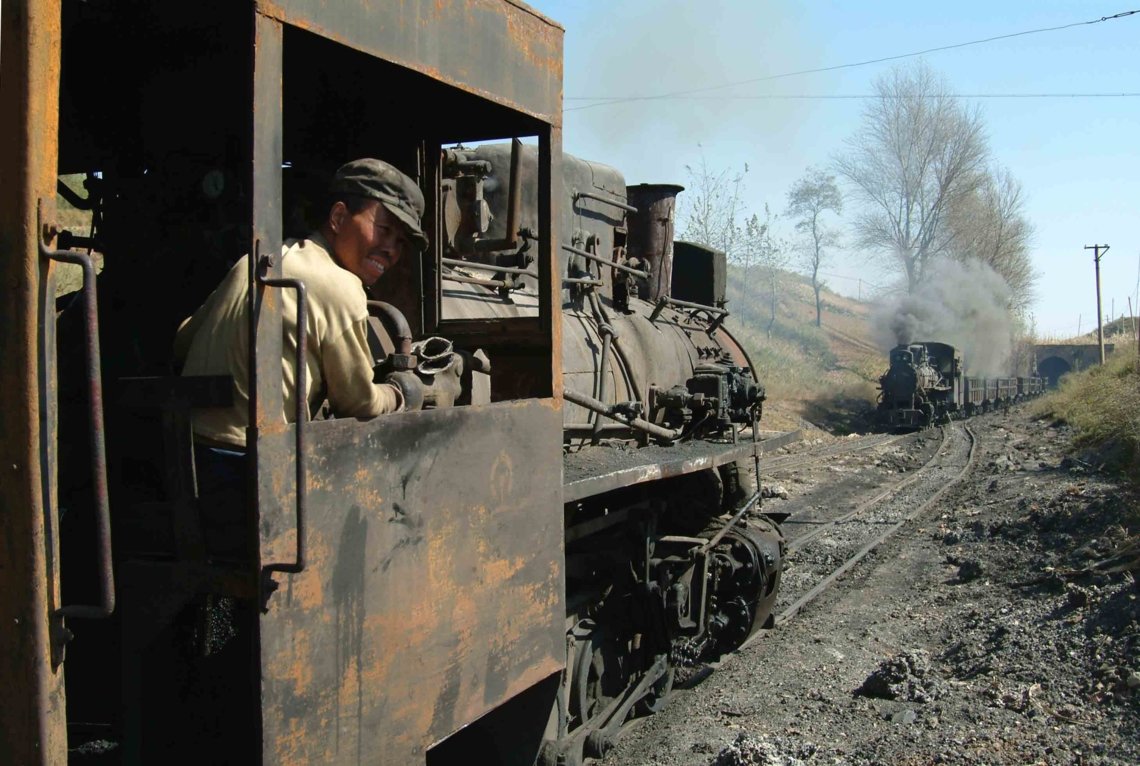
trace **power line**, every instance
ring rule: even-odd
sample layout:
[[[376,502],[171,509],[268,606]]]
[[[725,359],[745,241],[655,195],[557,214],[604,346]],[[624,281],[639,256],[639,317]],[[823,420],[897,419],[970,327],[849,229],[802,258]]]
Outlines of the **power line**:
[[[848,69],[903,59],[938,52],[983,44],[1028,35],[1057,31],[1119,19],[1139,13],[1140,8],[1096,19],[1071,23],[1059,26],[1028,30],[906,53],[862,61],[819,68],[790,72],[651,96],[591,97],[566,97],[566,101],[583,100],[592,100],[596,103],[564,109],[565,112],[581,110],[631,101],[638,101],[668,99],[748,84],[770,81],[789,77]]]
[[[973,99],[1030,99],[1071,98],[1129,98],[1140,97],[1140,92],[1107,93],[984,93],[905,95],[896,97],[907,99],[935,99],[950,98]],[[715,96],[695,95],[669,96],[669,100],[856,100],[877,99],[884,98],[877,94],[755,94],[751,95],[719,95]]]

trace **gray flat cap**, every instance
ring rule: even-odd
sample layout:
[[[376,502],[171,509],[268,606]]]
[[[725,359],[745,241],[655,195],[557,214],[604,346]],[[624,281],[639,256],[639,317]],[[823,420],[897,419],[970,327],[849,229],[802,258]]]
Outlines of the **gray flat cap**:
[[[421,220],[425,205],[422,191],[413,180],[390,164],[379,159],[363,158],[342,165],[334,174],[330,187],[331,193],[344,193],[379,200],[387,210],[406,225],[419,250],[425,249],[428,243],[421,227]]]

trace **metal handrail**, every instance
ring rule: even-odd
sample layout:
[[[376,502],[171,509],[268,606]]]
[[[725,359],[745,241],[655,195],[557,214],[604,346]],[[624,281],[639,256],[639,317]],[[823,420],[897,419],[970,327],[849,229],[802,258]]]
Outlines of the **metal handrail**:
[[[466,268],[473,270],[527,276],[537,279],[539,275],[535,272],[527,269],[520,268],[499,266],[495,265],[450,258],[440,258],[442,264],[455,267]]]
[[[605,266],[639,277],[648,279],[649,275],[647,271],[635,269],[625,265],[609,261],[602,257],[571,245],[561,244],[562,249]]]
[[[575,201],[582,198],[590,199],[605,203],[634,214],[638,213],[638,208],[619,201],[589,192],[576,192],[574,196]]]
[[[269,564],[264,568],[266,572],[279,572],[295,574],[303,572],[306,565],[305,525],[306,511],[306,469],[304,461],[306,424],[309,418],[307,395],[307,293],[303,280],[287,278],[269,278],[265,276],[272,264],[272,258],[268,255],[258,257],[257,283],[265,286],[295,290],[297,294],[297,326],[295,410],[295,470],[296,492],[296,551],[294,563],[279,563]]]
[[[94,266],[90,255],[77,251],[49,249],[44,241],[45,228],[40,220],[38,246],[41,258],[80,265],[83,272],[83,294],[85,306],[85,341],[87,361],[89,408],[91,426],[92,480],[95,497],[99,579],[102,603],[96,605],[65,605],[56,610],[56,615],[67,618],[98,619],[109,617],[114,611],[115,599],[106,455],[96,282]],[[51,353],[46,347],[42,353]]]

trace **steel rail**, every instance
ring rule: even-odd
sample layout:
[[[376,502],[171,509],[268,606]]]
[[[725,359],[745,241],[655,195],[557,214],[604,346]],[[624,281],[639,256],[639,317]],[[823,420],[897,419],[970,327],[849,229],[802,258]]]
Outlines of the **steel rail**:
[[[972,469],[976,459],[977,437],[967,425],[962,427],[971,442],[966,463],[954,478],[947,482],[925,501],[868,543],[814,587],[782,611],[775,619],[775,626],[778,627],[790,621],[808,604],[824,592],[840,577],[851,569],[876,548],[906,524],[938,502],[949,490],[957,485]],[[758,632],[743,643],[737,651],[751,645],[762,633]]]
[[[827,445],[818,451],[800,455],[788,455],[774,458],[763,465],[765,472],[770,472],[776,469],[785,469],[807,465],[831,456],[850,454],[880,446],[887,446],[913,434],[888,435],[875,434],[864,437],[857,442]]]
[[[698,671],[693,678],[674,688],[669,697],[674,699],[684,693],[693,689],[716,669],[721,669],[748,648],[772,631],[788,623],[806,606],[832,586],[841,576],[849,571],[864,558],[906,524],[931,507],[962,480],[972,469],[976,460],[977,437],[968,426],[963,425],[963,430],[970,440],[968,456],[965,464],[956,476],[941,487],[923,503],[864,546],[809,591],[775,617],[773,628],[760,629],[730,653],[707,665],[704,671]],[[921,469],[912,476],[860,506],[857,510],[861,511],[918,480]],[[620,736],[625,734],[649,718],[636,718],[625,723],[615,734]],[[943,430],[944,440],[938,451],[922,468],[930,467],[938,459],[949,442]]]
[[[947,446],[949,441],[943,432],[943,438],[936,453],[921,467],[902,480],[891,485],[882,491],[858,505],[850,511],[836,518],[820,522],[810,531],[788,541],[788,552],[799,550],[805,544],[834,526],[847,521],[861,514],[884,499],[901,491],[912,484],[924,478],[933,469],[935,461],[939,458]]]

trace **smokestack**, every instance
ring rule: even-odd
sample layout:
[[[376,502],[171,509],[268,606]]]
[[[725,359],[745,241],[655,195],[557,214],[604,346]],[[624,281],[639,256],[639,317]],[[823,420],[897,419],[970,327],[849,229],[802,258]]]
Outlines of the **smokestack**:
[[[630,215],[627,245],[629,256],[638,258],[650,264],[648,294],[639,296],[654,303],[660,298],[669,296],[672,277],[673,249],[676,197],[685,187],[671,184],[641,184],[627,187],[627,200],[639,213]]]

